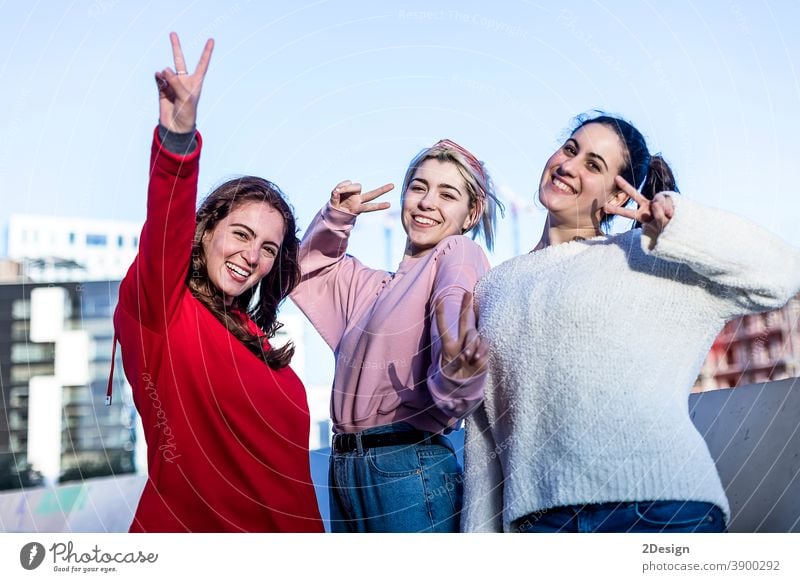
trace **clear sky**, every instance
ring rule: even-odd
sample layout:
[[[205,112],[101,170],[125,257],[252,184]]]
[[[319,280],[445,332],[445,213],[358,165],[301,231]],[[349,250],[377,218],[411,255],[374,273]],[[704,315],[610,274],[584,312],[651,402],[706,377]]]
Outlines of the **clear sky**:
[[[673,165],[684,196],[744,214],[800,247],[800,189],[797,185],[800,88],[800,2],[787,0],[636,2],[625,1],[487,2],[250,1],[212,2],[77,0],[70,2],[0,1],[0,225],[12,212],[143,221],[149,144],[158,113],[153,72],[172,64],[168,32],[179,32],[189,64],[196,62],[206,37],[217,40],[201,103],[198,126],[205,140],[201,169],[201,193],[233,175],[251,173],[272,179],[288,193],[304,228],[338,181],[352,178],[370,187],[402,179],[407,162],[421,149],[444,137],[458,141],[485,161],[503,197],[522,206],[517,239],[510,219],[502,220],[494,264],[532,247],[540,235],[544,214],[532,201],[543,163],[562,140],[573,115],[596,108],[618,113],[634,122]],[[383,215],[362,218],[349,250],[369,265],[387,268]],[[392,215],[391,263],[399,262],[404,242],[399,222]],[[397,190],[388,197],[397,206]]]

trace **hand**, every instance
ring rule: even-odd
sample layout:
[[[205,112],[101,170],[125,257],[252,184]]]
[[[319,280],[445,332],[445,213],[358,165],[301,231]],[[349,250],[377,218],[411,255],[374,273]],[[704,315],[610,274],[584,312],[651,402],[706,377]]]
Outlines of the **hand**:
[[[444,306],[441,300],[435,307],[436,320],[441,342],[442,371],[451,378],[464,380],[483,373],[486,368],[488,359],[488,347],[475,328],[469,321],[469,314],[472,307],[472,293],[467,292],[463,295],[460,311],[458,335],[454,338],[450,337],[445,319]]]
[[[392,183],[387,184],[363,194],[361,192],[361,184],[346,180],[337,184],[331,194],[330,203],[332,207],[356,215],[366,212],[370,212],[388,209],[391,204],[387,202],[375,203],[371,203],[371,201],[387,192],[391,191],[394,187]]]
[[[188,74],[178,35],[173,32],[170,36],[174,58],[175,72],[170,67],[154,74],[159,92],[160,123],[170,131],[178,133],[188,133],[195,128],[197,113],[197,107],[205,75],[207,71],[214,45],[214,40],[208,39],[196,69],[192,75]]]
[[[657,239],[658,235],[662,232],[674,215],[674,204],[670,195],[665,192],[658,193],[651,202],[646,198],[621,176],[617,176],[615,180],[618,187],[629,196],[635,200],[639,206],[638,209],[634,210],[606,204],[604,209],[607,214],[615,214],[642,222],[644,232],[653,239]]]

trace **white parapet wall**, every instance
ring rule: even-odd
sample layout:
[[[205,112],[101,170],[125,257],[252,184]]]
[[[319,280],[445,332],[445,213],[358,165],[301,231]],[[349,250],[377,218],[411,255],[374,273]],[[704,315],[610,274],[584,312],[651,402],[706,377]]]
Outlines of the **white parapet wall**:
[[[691,395],[689,404],[693,421],[706,440],[729,498],[732,519],[728,529],[733,532],[800,532],[800,377],[780,381],[701,393]]]

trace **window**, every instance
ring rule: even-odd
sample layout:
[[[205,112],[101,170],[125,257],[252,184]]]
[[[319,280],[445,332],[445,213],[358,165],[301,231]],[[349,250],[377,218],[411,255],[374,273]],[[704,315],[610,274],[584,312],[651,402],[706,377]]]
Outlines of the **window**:
[[[74,244],[76,239],[76,236],[74,232],[70,232],[68,235],[68,238],[69,244]]]
[[[17,343],[11,345],[11,363],[27,363],[47,361],[53,361],[55,357],[55,351],[54,344]]]
[[[30,302],[25,299],[17,299],[12,302],[12,318],[16,320],[23,319],[30,319]]]
[[[118,235],[117,238],[117,242],[118,248],[123,248],[124,244],[124,238],[122,235]]]
[[[107,246],[107,236],[102,234],[86,234],[86,242],[87,246]]]

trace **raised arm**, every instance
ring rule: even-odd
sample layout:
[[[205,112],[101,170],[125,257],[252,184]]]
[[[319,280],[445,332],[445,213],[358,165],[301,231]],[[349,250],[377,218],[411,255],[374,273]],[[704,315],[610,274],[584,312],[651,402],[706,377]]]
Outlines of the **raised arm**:
[[[350,315],[363,297],[361,291],[372,283],[376,285],[387,276],[386,272],[369,269],[346,253],[349,236],[359,214],[388,208],[390,203],[373,203],[374,199],[392,189],[393,185],[389,184],[362,194],[361,185],[348,180],[340,183],[332,191],[330,201],[316,216],[304,235],[299,254],[301,273],[301,281],[290,297],[304,313],[332,349],[336,349]]]
[[[155,74],[159,97],[160,135],[158,129],[152,145],[146,219],[140,239],[139,252],[120,288],[120,304],[149,329],[158,330],[165,328],[173,313],[188,273],[194,229],[199,156],[202,142],[199,135],[194,136],[197,107],[204,79],[213,49],[213,40],[207,42],[197,67],[191,75],[187,73],[178,35],[170,33],[175,69],[167,68]],[[184,149],[177,152],[164,147],[164,143],[169,143],[173,149]]]
[[[780,308],[794,295],[800,291],[800,251],[765,229],[741,217],[721,210],[708,208],[688,199],[666,193],[658,193],[651,203],[624,180],[617,178],[619,185],[641,205],[637,211],[625,210],[614,212],[643,222],[642,244],[645,251],[658,258],[686,265],[711,283],[709,291],[717,297],[721,317],[727,319],[749,313]]]
[[[476,319],[472,304],[472,292],[476,283],[489,267],[482,249],[465,237],[453,237],[446,249],[437,258],[438,267],[431,303],[434,312],[431,323],[431,364],[428,374],[427,386],[437,407],[452,417],[462,418],[471,413],[483,398],[488,348],[476,331]]]

